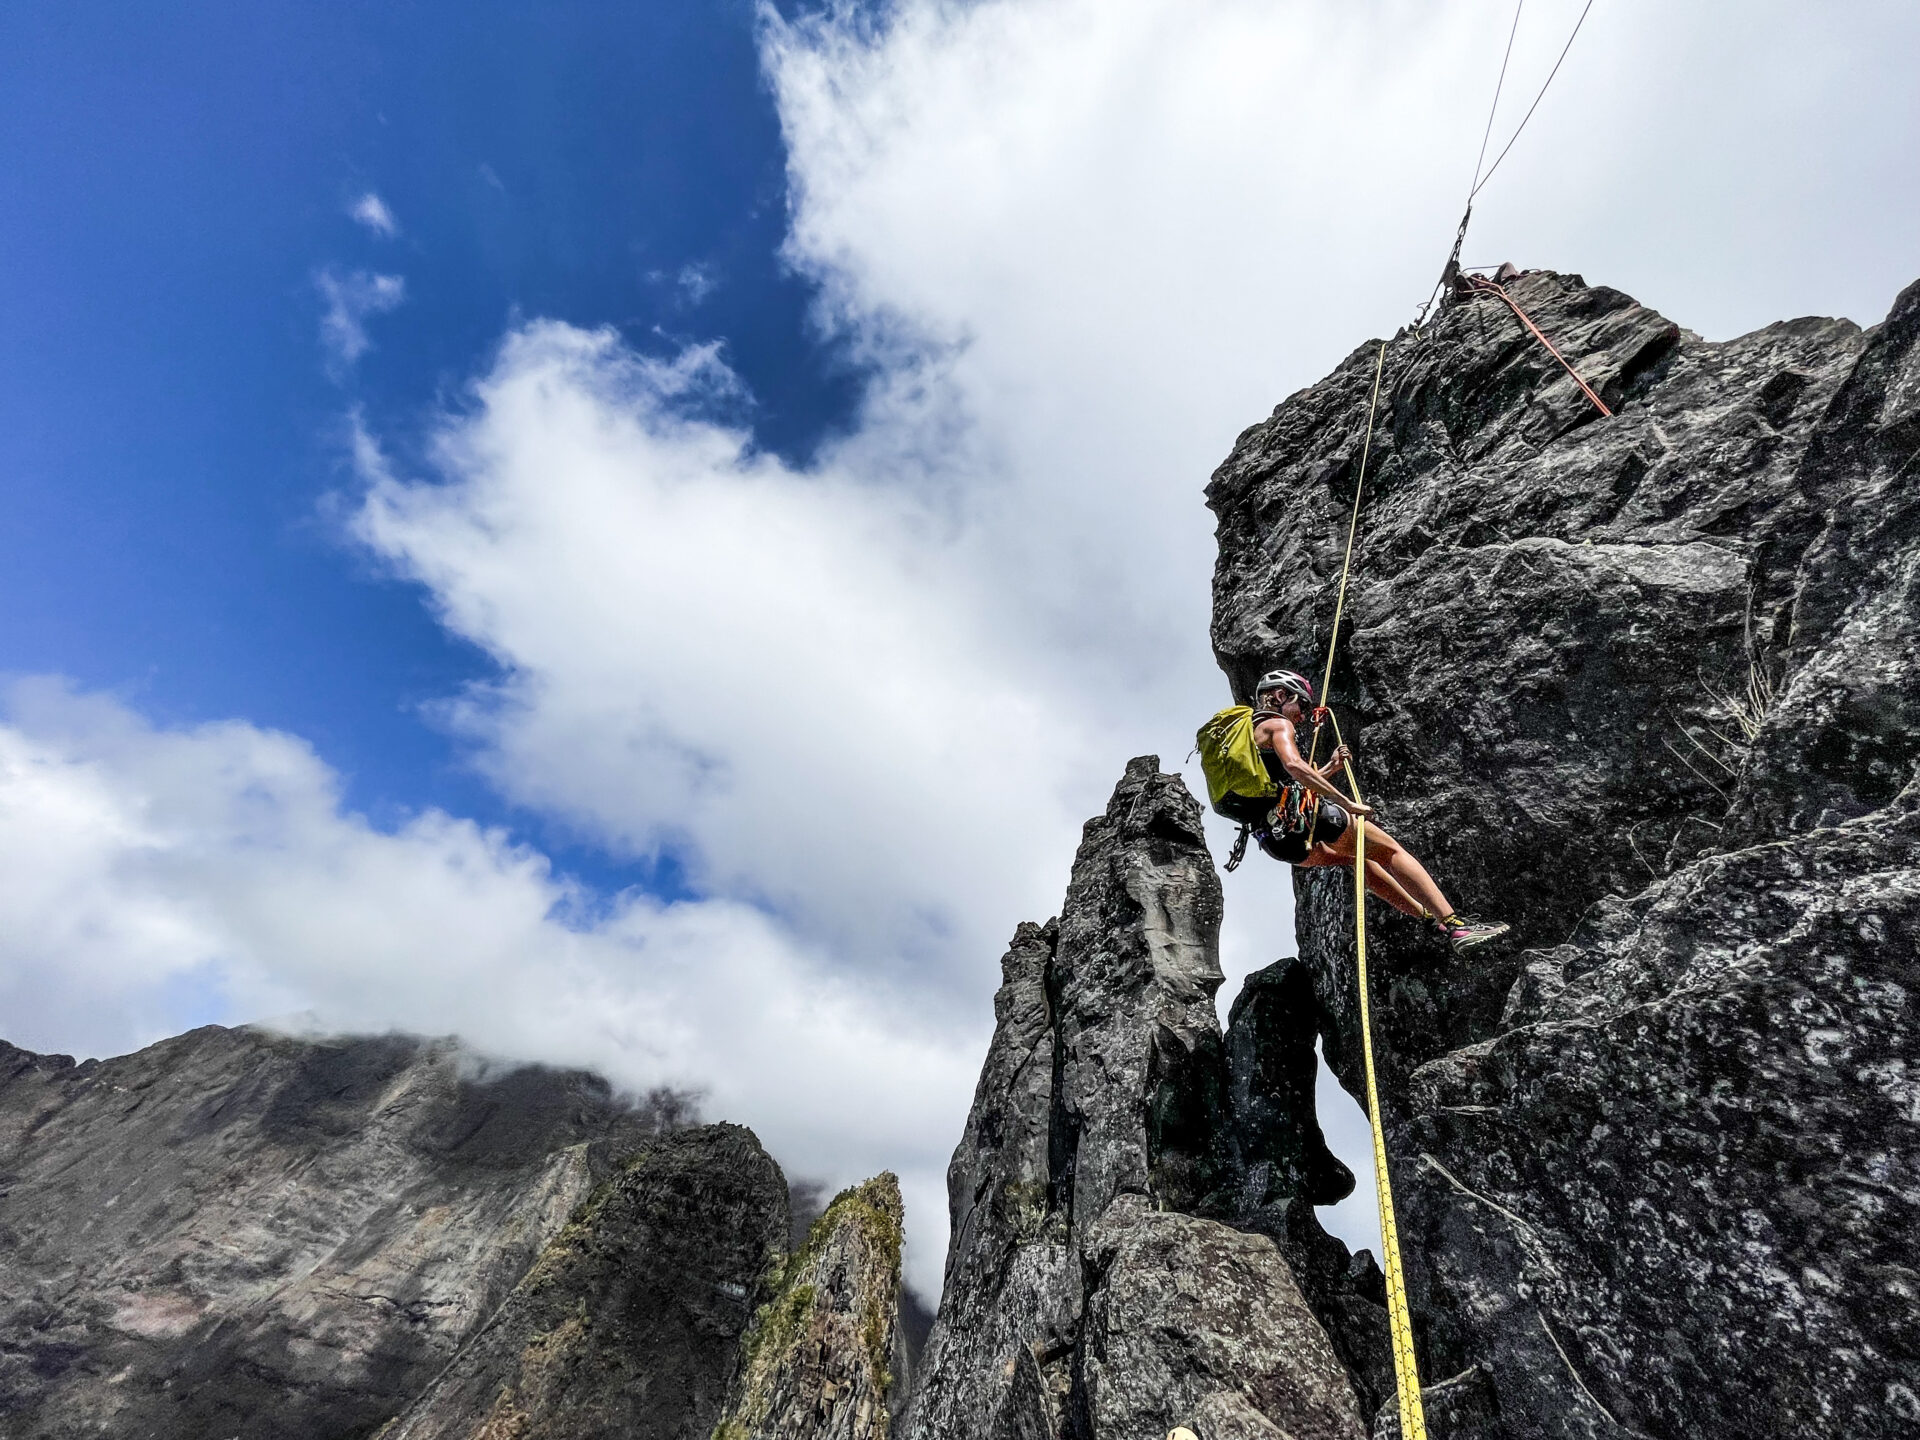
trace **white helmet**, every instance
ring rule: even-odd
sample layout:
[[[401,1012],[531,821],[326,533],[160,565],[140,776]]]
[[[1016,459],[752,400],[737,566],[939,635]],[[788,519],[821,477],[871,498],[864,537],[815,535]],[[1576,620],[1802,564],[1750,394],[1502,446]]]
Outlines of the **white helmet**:
[[[1298,672],[1284,669],[1276,669],[1263,676],[1254,688],[1255,706],[1259,708],[1263,699],[1273,691],[1300,701],[1302,705],[1310,709],[1314,703],[1313,688],[1309,679]]]

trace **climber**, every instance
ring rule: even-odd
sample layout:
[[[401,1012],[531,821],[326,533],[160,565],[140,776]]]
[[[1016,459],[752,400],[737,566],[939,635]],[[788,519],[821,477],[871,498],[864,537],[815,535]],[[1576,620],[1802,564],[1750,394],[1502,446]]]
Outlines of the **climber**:
[[[1273,858],[1304,867],[1353,866],[1356,839],[1350,816],[1369,817],[1373,810],[1341,793],[1330,773],[1309,763],[1298,746],[1298,727],[1311,721],[1313,684],[1297,671],[1275,670],[1261,678],[1254,693],[1253,740],[1266,771],[1281,792],[1277,805],[1272,797],[1238,805],[1236,818],[1250,824],[1260,848]],[[1495,938],[1510,929],[1504,922],[1483,922],[1460,915],[1417,858],[1379,826],[1366,826],[1367,889],[1405,914],[1432,922],[1456,954]],[[1351,758],[1343,744],[1334,751],[1327,769],[1335,769]],[[1248,801],[1250,797],[1233,795],[1231,801]]]

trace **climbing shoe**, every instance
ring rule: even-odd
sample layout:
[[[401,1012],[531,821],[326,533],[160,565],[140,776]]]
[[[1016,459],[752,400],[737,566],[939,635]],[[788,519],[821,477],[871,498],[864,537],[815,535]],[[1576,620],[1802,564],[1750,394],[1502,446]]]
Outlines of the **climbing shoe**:
[[[1440,933],[1457,955],[1507,933],[1510,927],[1506,922],[1481,921],[1457,913],[1443,919],[1436,920]]]

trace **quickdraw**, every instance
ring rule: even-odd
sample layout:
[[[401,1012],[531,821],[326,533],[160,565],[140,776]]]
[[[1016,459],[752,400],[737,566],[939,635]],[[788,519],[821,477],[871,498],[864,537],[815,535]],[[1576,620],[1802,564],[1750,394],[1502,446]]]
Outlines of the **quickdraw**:
[[[1285,835],[1292,836],[1308,833],[1316,821],[1320,798],[1303,785],[1292,783],[1283,788],[1281,802],[1275,808],[1271,829]]]

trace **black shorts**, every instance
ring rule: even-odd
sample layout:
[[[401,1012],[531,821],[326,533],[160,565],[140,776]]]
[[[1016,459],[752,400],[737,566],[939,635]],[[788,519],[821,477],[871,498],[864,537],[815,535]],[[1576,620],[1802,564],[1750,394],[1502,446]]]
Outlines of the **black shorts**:
[[[1304,832],[1290,835],[1276,834],[1261,826],[1255,827],[1253,834],[1262,851],[1272,858],[1292,865],[1302,862],[1313,844],[1334,844],[1350,825],[1350,817],[1342,807],[1329,800],[1321,799],[1310,836]]]

